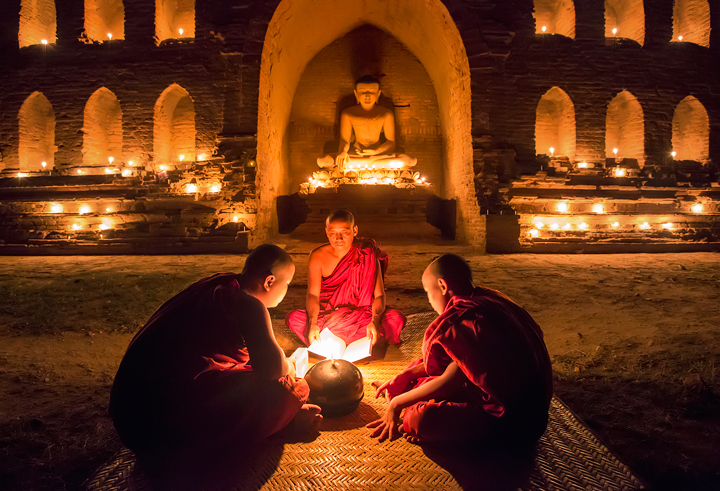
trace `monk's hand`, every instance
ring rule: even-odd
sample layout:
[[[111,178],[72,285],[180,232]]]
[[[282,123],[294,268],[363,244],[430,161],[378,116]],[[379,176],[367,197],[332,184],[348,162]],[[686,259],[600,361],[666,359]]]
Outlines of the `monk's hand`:
[[[374,345],[373,346],[377,343],[378,339],[378,332],[374,322],[372,321],[367,325],[366,330],[366,335],[371,341],[371,345]]]
[[[374,429],[371,433],[371,438],[377,438],[379,442],[383,442],[388,439],[391,441],[395,440],[402,436],[401,419],[400,417],[401,409],[391,402],[388,407],[384,415],[380,418],[368,424],[367,427]]]
[[[312,344],[315,340],[319,341],[320,339],[320,329],[318,325],[316,324],[311,324],[308,330],[307,336],[308,342],[308,344]]]
[[[390,380],[384,383],[374,382],[372,384],[376,389],[376,399],[384,393],[389,403],[393,397],[402,393],[405,392],[408,385],[413,379],[412,374],[406,370],[402,372]]]

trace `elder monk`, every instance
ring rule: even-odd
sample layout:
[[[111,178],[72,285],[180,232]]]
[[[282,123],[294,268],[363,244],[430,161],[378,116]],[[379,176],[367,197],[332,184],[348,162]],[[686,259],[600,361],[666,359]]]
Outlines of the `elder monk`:
[[[294,376],[294,366],[286,358],[273,333],[267,308],[276,306],[284,297],[295,270],[291,257],[277,246],[266,244],[258,247],[248,256],[242,274],[218,274],[199,280],[161,306],[132,340],[121,362],[111,392],[110,415],[123,443],[141,457],[162,455],[186,448],[198,449],[211,446],[228,449],[262,440],[284,429],[301,431],[318,425],[321,418],[319,406],[305,404],[309,394],[307,382]]]
[[[426,329],[422,346],[422,357],[387,383],[375,383],[378,397],[385,393],[390,403],[384,416],[368,425],[373,430],[371,435],[381,441],[394,439],[404,434],[410,442],[448,442],[465,440],[527,444],[534,443],[545,432],[552,393],[551,365],[541,329],[526,311],[498,291],[474,286],[470,267],[461,257],[449,254],[439,258],[429,265],[422,276],[422,282],[432,308],[441,315]]]
[[[386,308],[383,278],[388,264],[388,256],[380,250],[372,239],[357,238],[358,230],[353,216],[348,210],[337,210],[326,218],[326,232],[329,242],[311,251],[308,264],[308,288],[305,308],[290,312],[286,318],[286,323],[307,345],[319,338],[321,330],[327,328],[348,343],[367,336],[374,346],[381,337],[396,345],[400,340],[400,333],[405,324],[405,316],[398,311]]]

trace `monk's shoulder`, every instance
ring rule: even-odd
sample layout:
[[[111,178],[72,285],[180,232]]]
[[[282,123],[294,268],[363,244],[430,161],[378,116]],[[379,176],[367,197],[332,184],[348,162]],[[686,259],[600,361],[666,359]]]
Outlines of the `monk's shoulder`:
[[[331,259],[332,255],[332,246],[328,243],[315,248],[310,254],[309,259],[309,263],[324,263]]]

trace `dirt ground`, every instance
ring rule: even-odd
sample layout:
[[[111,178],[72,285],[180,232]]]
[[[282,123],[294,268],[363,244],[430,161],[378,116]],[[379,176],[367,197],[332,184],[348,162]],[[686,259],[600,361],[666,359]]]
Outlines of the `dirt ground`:
[[[466,253],[477,283],[503,291],[527,309],[543,329],[555,372],[555,391],[603,441],[655,489],[720,489],[720,346],[720,255],[710,253],[613,255],[525,255],[485,256]],[[0,257],[0,490],[78,489],[93,470],[121,447],[105,410],[113,377],[131,336],[162,302],[195,280],[219,271],[240,271],[244,256],[111,256],[103,257]],[[421,272],[433,258],[444,252],[465,252],[452,247],[387,246],[391,259],[386,281],[388,304],[408,314],[431,310],[420,285]],[[285,301],[270,314],[279,323],[288,311],[303,306],[306,284],[307,247],[288,244],[298,269]],[[280,339],[282,346],[290,349],[295,340]]]

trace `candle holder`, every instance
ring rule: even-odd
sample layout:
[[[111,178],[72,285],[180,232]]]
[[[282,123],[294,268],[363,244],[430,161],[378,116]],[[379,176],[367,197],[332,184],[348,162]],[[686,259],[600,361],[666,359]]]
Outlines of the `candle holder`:
[[[344,360],[323,360],[310,368],[304,377],[310,389],[309,403],[316,404],[322,408],[322,415],[329,417],[340,417],[354,412],[357,408],[364,395],[363,375],[354,364]]]

